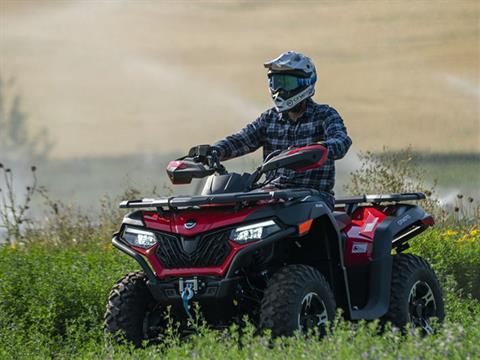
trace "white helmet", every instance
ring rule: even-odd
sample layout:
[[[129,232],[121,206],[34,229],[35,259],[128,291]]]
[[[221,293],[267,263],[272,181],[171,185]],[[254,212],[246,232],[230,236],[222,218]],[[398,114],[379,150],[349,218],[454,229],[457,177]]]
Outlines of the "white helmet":
[[[282,54],[278,57],[264,64],[265,68],[269,69],[267,76],[271,95],[276,109],[280,112],[288,111],[304,100],[314,95],[314,85],[317,79],[315,67],[310,58],[300,53],[293,51],[289,51]]]

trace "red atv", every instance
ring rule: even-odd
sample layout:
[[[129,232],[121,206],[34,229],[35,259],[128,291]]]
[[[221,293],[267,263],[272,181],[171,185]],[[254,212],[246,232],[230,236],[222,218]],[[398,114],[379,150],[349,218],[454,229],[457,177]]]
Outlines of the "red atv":
[[[400,328],[408,323],[428,333],[432,333],[431,318],[444,319],[444,309],[441,288],[433,271],[424,259],[412,254],[404,254],[409,240],[434,224],[434,220],[419,207],[405,202],[426,198],[422,193],[353,196],[336,200],[336,211],[332,212],[320,199],[316,190],[307,188],[267,189],[263,175],[283,167],[302,172],[323,165],[328,151],[320,144],[273,153],[253,174],[227,173],[215,153],[210,154],[206,146],[194,147],[187,156],[168,164],[167,172],[173,184],[187,184],[194,178],[207,178],[201,195],[188,197],[183,196],[125,201],[120,204],[121,208],[140,209],[126,215],[119,231],[112,239],[113,246],[137,260],[143,271],[129,273],[115,284],[109,296],[105,318],[106,332],[121,334],[138,346],[143,340],[159,339],[166,327],[166,311],[187,332],[192,302],[198,303],[203,317],[213,327],[225,327],[247,315],[261,329],[271,329],[274,336],[293,334],[297,330],[304,332],[316,328],[323,332],[327,321],[333,321],[337,308],[341,308],[345,317],[351,320],[387,319]]]

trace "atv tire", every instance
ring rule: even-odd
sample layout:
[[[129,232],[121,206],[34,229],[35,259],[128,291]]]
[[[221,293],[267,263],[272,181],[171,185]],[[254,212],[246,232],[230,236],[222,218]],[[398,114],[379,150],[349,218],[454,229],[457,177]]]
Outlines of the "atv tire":
[[[409,322],[412,327],[420,327],[425,334],[434,333],[429,320],[435,316],[441,323],[444,318],[444,305],[441,287],[437,278],[434,272],[426,261],[421,257],[410,254],[399,254],[394,256],[393,261],[390,304],[388,312],[384,317],[384,321],[390,321],[395,327],[404,328]]]
[[[332,321],[335,316],[336,306],[333,294],[328,283],[320,272],[311,266],[303,265],[288,265],[277,271],[269,281],[261,303],[260,318],[260,326],[261,330],[270,329],[273,337],[282,336],[291,336],[298,330],[305,334],[310,330],[317,328],[322,336],[326,330],[326,321]]]
[[[104,327],[106,334],[111,335],[113,340],[118,343],[122,343],[125,340],[132,343],[137,347],[142,346],[142,341],[148,338],[145,329],[145,320],[148,314],[155,306],[155,302],[146,284],[147,278],[143,272],[131,272],[118,281],[113,287],[109,295],[106,312],[104,318]]]

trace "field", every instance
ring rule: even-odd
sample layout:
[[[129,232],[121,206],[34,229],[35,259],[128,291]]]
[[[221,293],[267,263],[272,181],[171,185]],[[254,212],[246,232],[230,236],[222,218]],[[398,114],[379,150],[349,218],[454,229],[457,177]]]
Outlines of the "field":
[[[299,6],[289,2],[253,2],[249,1],[180,3],[143,1],[57,1],[1,0],[0,5],[0,111],[11,115],[14,98],[18,96],[16,125],[21,118],[26,125],[20,130],[5,129],[0,115],[0,161],[20,173],[32,162],[31,157],[25,155],[20,162],[13,154],[22,146],[5,147],[5,134],[16,133],[32,139],[44,129],[48,151],[46,161],[37,161],[42,182],[54,197],[90,209],[98,208],[97,199],[105,194],[114,195],[129,185],[147,193],[153,188],[162,189],[165,184],[164,167],[169,160],[183,154],[194,144],[211,143],[238,129],[271,106],[262,63],[287,49],[297,49],[310,55],[317,65],[319,79],[315,99],[335,106],[343,116],[354,144],[347,158],[338,162],[337,194],[343,194],[351,172],[358,166],[357,153],[368,150],[378,152],[386,145],[391,152],[409,147],[423,159],[418,162],[430,182],[438,180],[441,198],[451,203],[458,192],[478,198],[480,141],[479,28],[480,5],[476,1],[410,2],[369,1],[365,2],[306,2]],[[227,164],[231,170],[250,169],[260,161],[258,152],[252,156]],[[187,187],[175,192],[192,192]]]
[[[202,329],[198,335],[182,342],[172,334],[165,345],[137,350],[120,347],[109,348],[104,344],[101,326],[106,298],[113,283],[126,272],[138,268],[132,261],[107,245],[106,239],[95,243],[70,243],[59,246],[33,245],[15,250],[8,247],[0,248],[0,291],[2,316],[0,320],[0,358],[8,359],[83,358],[145,359],[150,358],[174,359],[179,358],[211,359],[216,358],[234,359],[295,358],[316,359],[320,357],[328,359],[373,359],[377,358],[388,359],[408,358],[412,359],[477,358],[480,351],[478,341],[480,325],[480,302],[470,298],[469,291],[454,290],[454,275],[466,277],[463,287],[471,280],[478,291],[480,260],[480,237],[467,234],[467,240],[461,240],[464,234],[446,235],[433,231],[419,239],[413,251],[428,257],[441,277],[447,303],[447,323],[433,336],[423,338],[418,335],[402,336],[398,331],[388,330],[379,336],[376,323],[350,324],[340,320],[331,335],[321,341],[300,338],[280,341],[270,346],[268,340],[252,336],[250,328],[240,341],[235,330],[220,332]],[[457,266],[459,274],[451,270]],[[470,261],[462,267],[461,261]],[[476,266],[477,274],[472,272]],[[468,270],[464,275],[459,273]]]
[[[15,202],[23,197],[31,183],[30,165],[34,165],[43,196],[35,192],[26,218],[18,224],[18,242],[5,242],[11,232],[0,219],[0,359],[161,359],[271,359],[445,359],[476,359],[480,357],[480,128],[480,3],[476,1],[397,1],[377,0],[355,1],[222,1],[0,0],[0,191],[5,194],[6,167],[13,170]],[[290,49],[306,52],[315,61],[319,78],[314,99],[339,109],[354,143],[347,157],[337,162],[337,195],[352,193],[352,179],[357,179],[364,164],[357,155],[372,150],[390,171],[387,178],[368,178],[355,187],[355,193],[424,190],[434,188],[440,203],[432,200],[424,204],[437,214],[437,226],[414,240],[409,251],[427,258],[443,285],[447,316],[444,325],[437,324],[432,337],[390,328],[380,332],[377,322],[348,323],[338,316],[331,332],[323,339],[297,337],[275,341],[254,334],[253,327],[215,332],[198,323],[197,334],[182,341],[171,327],[163,344],[142,349],[106,345],[101,320],[110,288],[126,272],[139,269],[135,262],[112,248],[110,239],[124,214],[116,208],[120,198],[197,192],[200,183],[172,189],[165,176],[165,165],[196,144],[211,143],[242,127],[271,105],[262,62]],[[229,170],[250,171],[259,163],[261,154],[257,153],[225,163]],[[413,155],[406,160],[394,157],[410,146]],[[11,210],[0,206],[0,215],[11,214]],[[398,186],[391,188],[390,175]]]
[[[367,359],[396,359],[400,358],[417,359],[475,359],[480,353],[478,341],[480,326],[480,232],[476,226],[448,228],[444,225],[426,233],[414,241],[411,251],[428,259],[440,278],[444,291],[447,318],[444,326],[437,326],[436,335],[424,337],[418,334],[403,335],[397,330],[389,328],[380,333],[376,323],[349,323],[339,319],[335,324],[331,334],[319,341],[313,338],[296,338],[279,340],[272,344],[267,338],[254,336],[252,327],[247,328],[240,338],[235,327],[223,332],[209,330],[200,323],[197,335],[181,340],[172,328],[163,345],[134,350],[127,347],[105,345],[102,330],[102,320],[106,299],[112,284],[126,272],[139,269],[134,261],[113,249],[109,243],[109,235],[115,226],[114,222],[106,222],[97,227],[78,227],[84,219],[80,214],[74,219],[66,217],[52,223],[40,233],[29,235],[27,245],[6,246],[0,247],[0,312],[0,358],[31,359],[62,358],[129,358],[133,359],[162,358],[172,359],[183,358],[209,359],[214,358],[241,359],[286,358]]]
[[[267,336],[261,337],[254,334],[252,325],[242,330],[242,336],[236,327],[223,331],[209,330],[199,319],[194,335],[186,339],[179,338],[174,324],[170,327],[162,344],[141,349],[106,344],[102,329],[102,318],[108,293],[113,283],[127,272],[137,270],[138,264],[111,247],[110,238],[124,213],[115,207],[122,195],[116,198],[104,198],[100,204],[100,214],[82,211],[57,201],[48,201],[40,219],[19,230],[24,236],[23,240],[5,244],[0,247],[0,347],[0,358],[38,359],[51,358],[129,358],[133,359],[162,358],[226,358],[230,359],[299,358],[355,359],[359,358],[412,359],[475,359],[480,353],[479,337],[480,323],[480,250],[479,206],[468,202],[460,209],[447,212],[432,201],[422,204],[433,212],[437,220],[436,226],[411,241],[412,246],[408,251],[424,257],[434,268],[442,284],[446,306],[446,320],[443,325],[435,324],[436,334],[427,337],[411,332],[403,334],[397,329],[388,327],[381,331],[378,322],[350,323],[341,319],[339,313],[331,332],[323,339],[297,337],[271,342]],[[381,158],[378,168],[392,169],[387,177],[378,181],[378,188],[384,192],[400,190],[389,186],[396,183],[408,192],[413,185],[403,184],[404,176],[410,178],[419,171],[406,162],[395,165]],[[362,193],[371,186],[369,179],[378,177],[381,172],[363,180],[365,165],[371,168],[371,160],[365,160],[353,176],[357,189]],[[418,178],[417,186],[427,186]]]
[[[271,106],[262,63],[286,50],[295,49],[310,55],[316,63],[319,78],[315,100],[335,106],[344,117],[356,150],[381,150],[385,144],[397,150],[412,144],[413,150],[446,153],[480,151],[479,24],[480,4],[475,1],[368,1],[364,2],[330,1],[298,3],[237,1],[228,2],[78,1],[31,1],[1,0],[0,74],[5,80],[16,78],[15,90],[21,95],[32,131],[45,127],[55,143],[51,155],[56,158],[108,156],[183,152],[195,143],[210,143],[239,128],[256,117],[260,111]]]

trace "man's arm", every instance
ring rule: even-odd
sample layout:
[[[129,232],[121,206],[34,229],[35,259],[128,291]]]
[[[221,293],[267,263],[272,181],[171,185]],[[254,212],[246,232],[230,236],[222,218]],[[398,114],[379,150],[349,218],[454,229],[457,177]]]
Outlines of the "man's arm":
[[[325,132],[325,139],[324,144],[328,150],[328,154],[329,158],[336,160],[344,157],[350,147],[352,143],[351,139],[348,135],[342,119],[336,110],[330,107],[327,111],[326,118],[323,124]]]
[[[229,136],[224,139],[219,141],[213,145],[220,153],[220,159],[225,160],[237,157],[254,151],[263,145],[265,130],[263,117],[261,116],[254,121],[246,126],[238,132]]]

